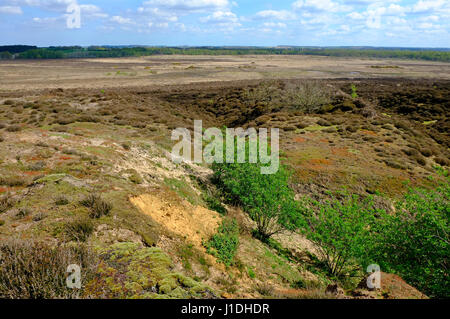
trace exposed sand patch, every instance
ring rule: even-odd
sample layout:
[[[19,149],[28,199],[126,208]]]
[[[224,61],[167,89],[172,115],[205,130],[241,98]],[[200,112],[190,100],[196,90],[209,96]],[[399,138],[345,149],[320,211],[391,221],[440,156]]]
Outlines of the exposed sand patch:
[[[194,206],[186,201],[181,201],[176,198],[167,198],[171,195],[161,191],[155,194],[146,194],[130,198],[130,201],[144,213],[152,217],[157,222],[172,232],[185,238],[193,244],[197,249],[204,250],[202,242],[215,233],[221,221],[221,217],[218,213],[199,206]]]

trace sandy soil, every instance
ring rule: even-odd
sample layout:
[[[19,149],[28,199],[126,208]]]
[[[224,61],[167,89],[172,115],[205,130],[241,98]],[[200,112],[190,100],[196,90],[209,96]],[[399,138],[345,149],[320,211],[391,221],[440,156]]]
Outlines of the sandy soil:
[[[389,77],[450,79],[450,63],[419,61],[341,58],[331,57],[303,56],[185,56],[152,56],[139,58],[80,59],[66,60],[58,60],[0,61],[0,91],[58,88],[96,88],[119,87],[158,86],[164,85],[196,83],[202,82],[247,80],[281,78],[372,78]],[[389,68],[374,68],[374,66],[384,66]]]

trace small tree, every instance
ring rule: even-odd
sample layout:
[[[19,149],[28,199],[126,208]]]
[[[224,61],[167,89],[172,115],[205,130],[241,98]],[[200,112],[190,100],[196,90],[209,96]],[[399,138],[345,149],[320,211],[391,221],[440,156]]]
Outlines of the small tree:
[[[328,88],[316,81],[308,81],[298,84],[288,84],[286,87],[285,93],[289,101],[287,102],[295,109],[306,112],[310,113],[314,113],[320,110],[323,105],[330,104],[332,100],[332,94],[329,88]]]
[[[260,173],[261,164],[254,164],[245,163],[241,164],[214,164],[215,177],[225,194],[229,195],[228,200],[243,207],[243,210],[249,214],[250,218],[257,223],[256,234],[260,239],[266,240],[286,227],[288,228],[297,223],[297,218],[300,216],[298,212],[298,206],[294,199],[293,191],[288,187],[289,172],[282,166],[277,173],[269,175],[264,175]]]
[[[376,210],[372,208],[370,201],[360,201],[358,196],[346,198],[343,202],[336,200],[328,201],[324,203],[309,203],[308,205],[315,208],[308,209],[304,213],[305,224],[302,229],[307,238],[314,244],[317,250],[319,259],[323,262],[331,275],[337,276],[341,276],[350,262],[365,254],[365,247],[370,237],[370,224],[373,222]]]
[[[371,254],[373,259],[388,271],[396,272],[408,282],[432,297],[445,298],[450,298],[450,275],[449,270],[450,240],[450,187],[448,183],[433,190],[418,189],[410,190],[403,200],[396,204],[397,211],[393,214],[383,214],[374,226],[374,230],[377,235]]]

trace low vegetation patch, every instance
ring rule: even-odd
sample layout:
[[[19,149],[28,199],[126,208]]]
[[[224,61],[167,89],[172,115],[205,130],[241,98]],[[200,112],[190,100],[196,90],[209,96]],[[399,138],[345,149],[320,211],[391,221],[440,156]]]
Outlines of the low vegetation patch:
[[[84,284],[93,274],[96,264],[96,260],[95,255],[89,249],[82,245],[72,246],[63,246],[51,247],[43,243],[31,241],[24,241],[12,239],[0,242],[0,298],[17,299],[43,299],[80,298],[84,289]],[[67,269],[70,264],[76,264],[83,268],[82,290],[67,288],[66,279],[68,275]]]
[[[232,265],[234,262],[235,254],[237,250],[239,243],[239,228],[235,220],[231,219],[225,219],[219,227],[217,233],[210,238],[206,243],[207,252],[215,256],[218,261],[228,266]]]
[[[109,215],[112,209],[112,204],[109,203],[102,199],[99,195],[93,194],[86,196],[82,201],[81,199],[80,204],[90,209],[90,213],[89,217],[98,219],[100,217]]]

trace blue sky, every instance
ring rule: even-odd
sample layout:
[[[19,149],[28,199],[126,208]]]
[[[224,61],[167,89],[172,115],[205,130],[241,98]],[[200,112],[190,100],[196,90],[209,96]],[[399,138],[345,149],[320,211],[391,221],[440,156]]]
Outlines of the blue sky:
[[[0,0],[0,44],[26,44],[43,46],[54,45],[132,45],[250,45],[254,46],[301,45],[335,46],[352,45],[419,47],[450,47],[450,0],[388,0],[384,1],[358,0],[281,0],[275,1],[253,0],[73,0]],[[73,3],[79,6],[81,13],[81,28],[67,28],[67,7]]]

